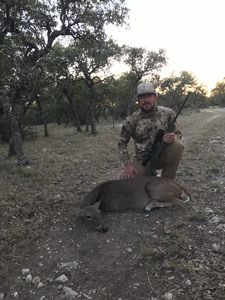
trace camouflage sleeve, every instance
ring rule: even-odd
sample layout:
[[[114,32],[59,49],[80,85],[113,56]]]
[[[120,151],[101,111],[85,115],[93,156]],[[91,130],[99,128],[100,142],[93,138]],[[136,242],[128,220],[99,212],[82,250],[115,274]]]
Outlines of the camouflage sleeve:
[[[132,127],[129,118],[127,118],[124,122],[122,126],[122,127],[118,144],[119,156],[120,159],[123,164],[126,165],[129,163],[130,163],[130,157],[128,151],[128,144],[130,140],[132,132]]]
[[[183,135],[182,136],[182,132],[179,125],[177,121],[176,120],[174,128],[174,132],[179,140],[181,140]],[[170,119],[169,121],[173,120],[175,118],[176,114],[172,109],[171,117],[170,115]]]

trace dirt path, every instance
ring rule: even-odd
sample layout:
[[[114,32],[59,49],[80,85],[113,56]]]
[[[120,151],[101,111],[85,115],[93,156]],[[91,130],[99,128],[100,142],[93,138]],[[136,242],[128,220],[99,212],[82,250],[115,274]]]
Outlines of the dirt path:
[[[185,142],[189,142],[189,140],[194,139],[208,131],[208,127],[212,125],[209,124],[213,124],[214,120],[216,122],[221,119],[219,118],[224,118],[225,116],[225,108],[217,108],[209,109],[211,108],[207,108],[205,109],[201,109],[201,113],[197,112],[198,113],[193,113],[191,117],[189,116],[191,115],[186,115],[182,116],[179,120],[182,126],[182,129],[184,133],[185,141]]]
[[[0,260],[0,299],[45,300],[71,299],[124,300],[148,299],[153,300],[167,299],[186,300],[212,299],[219,300],[225,299],[225,203],[224,199],[225,181],[224,163],[225,159],[225,125],[225,109],[206,109],[199,113],[183,116],[180,120],[185,136],[185,153],[178,174],[178,180],[190,188],[193,195],[193,202],[184,209],[179,208],[154,210],[148,219],[141,213],[134,212],[105,214],[104,218],[110,229],[106,235],[94,232],[74,217],[75,207],[85,191],[89,190],[99,182],[117,177],[120,171],[120,167],[116,154],[116,142],[120,128],[112,130],[111,126],[99,128],[100,134],[94,138],[87,135],[74,135],[73,129],[65,128],[61,131],[51,128],[51,139],[41,139],[26,143],[25,148],[33,158],[34,164],[31,168],[19,169],[13,166],[13,161],[0,160],[1,176],[1,194],[3,198],[1,207],[1,243],[0,249],[3,254]],[[0,155],[6,150],[3,145]]]

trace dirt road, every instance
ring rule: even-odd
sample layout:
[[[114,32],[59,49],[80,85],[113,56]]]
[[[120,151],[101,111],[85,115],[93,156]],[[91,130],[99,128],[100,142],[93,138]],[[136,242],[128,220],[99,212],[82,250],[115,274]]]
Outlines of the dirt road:
[[[73,299],[114,300],[158,300],[162,299],[191,300],[209,299],[218,300],[225,300],[225,202],[224,198],[225,182],[225,116],[225,109],[206,109],[198,113],[182,116],[180,120],[185,136],[185,152],[178,174],[178,181],[189,187],[193,196],[193,201],[183,209],[179,208],[155,209],[147,219],[142,213],[133,212],[104,214],[104,218],[110,229],[107,234],[96,233],[75,218],[75,210],[80,197],[99,182],[117,177],[120,171],[116,146],[119,130],[104,126],[99,127],[99,136],[75,135],[72,129],[66,128],[61,131],[51,128],[51,138],[25,142],[25,149],[32,157],[34,164],[29,168],[15,168],[13,161],[0,160],[1,175],[1,218],[0,299],[44,300]],[[2,145],[0,153],[3,158],[7,146]]]

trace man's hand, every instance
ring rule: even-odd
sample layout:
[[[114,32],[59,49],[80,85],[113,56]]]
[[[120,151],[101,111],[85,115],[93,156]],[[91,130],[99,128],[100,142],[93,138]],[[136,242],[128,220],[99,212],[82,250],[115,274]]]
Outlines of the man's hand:
[[[122,173],[121,172],[120,178],[123,179],[127,179],[133,177],[137,174],[137,171],[133,165],[134,164],[129,163],[131,164],[128,164]]]
[[[173,143],[175,139],[176,136],[175,133],[171,132],[173,133],[165,133],[163,136],[163,141],[169,144]]]

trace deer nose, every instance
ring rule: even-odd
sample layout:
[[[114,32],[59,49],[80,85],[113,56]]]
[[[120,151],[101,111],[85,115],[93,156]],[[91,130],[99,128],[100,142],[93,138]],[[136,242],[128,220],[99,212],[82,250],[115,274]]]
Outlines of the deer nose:
[[[104,233],[106,233],[109,229],[107,225],[105,224],[100,225],[97,229],[97,231]]]

